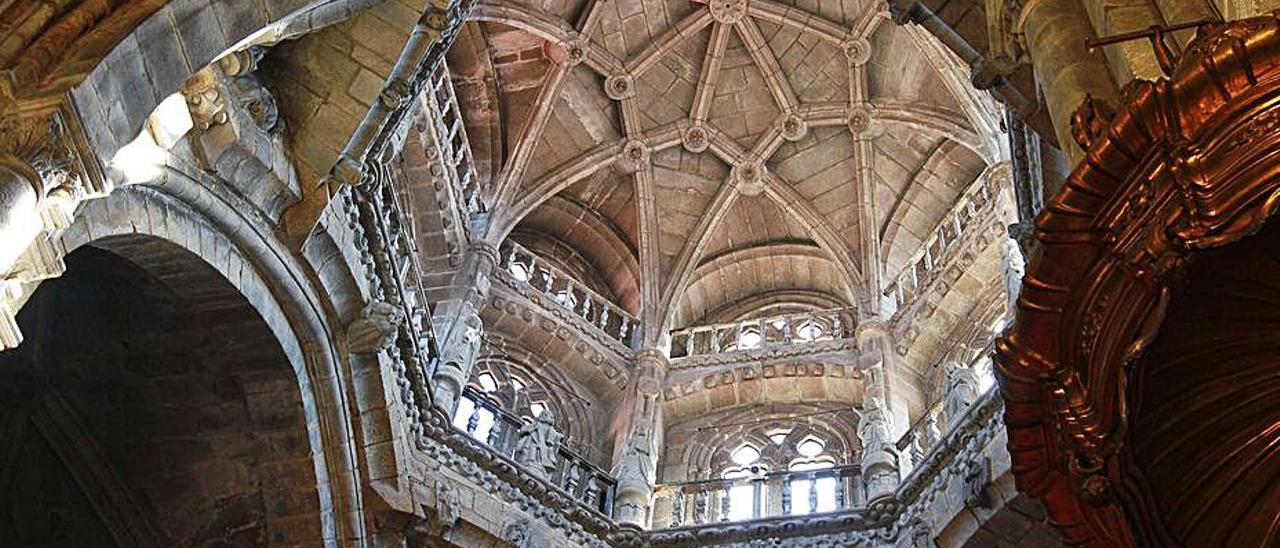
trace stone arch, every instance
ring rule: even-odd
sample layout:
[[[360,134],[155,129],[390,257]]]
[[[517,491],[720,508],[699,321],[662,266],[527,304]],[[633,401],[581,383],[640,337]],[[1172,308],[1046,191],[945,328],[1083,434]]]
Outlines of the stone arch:
[[[4,356],[9,384],[10,424],[26,426],[29,434],[10,441],[29,451],[9,469],[12,491],[12,502],[35,497],[51,507],[47,532],[41,532],[41,523],[23,523],[24,512],[43,510],[20,504],[5,509],[14,526],[0,536],[19,545],[95,545],[111,538],[120,546],[204,545],[275,546],[317,545],[327,537],[320,479],[325,469],[314,465],[306,398],[283,346],[244,293],[193,252],[165,239],[143,234],[115,234],[94,239],[67,256],[68,273],[37,290],[18,318],[35,337]],[[111,535],[95,539],[62,538],[88,531],[66,528],[55,519],[59,509],[82,526],[90,526],[95,513]],[[70,482],[62,481],[62,497],[40,494],[59,475],[72,477],[92,510],[86,513]],[[38,455],[53,452],[66,470],[41,464]]]
[[[106,237],[141,234],[158,238],[194,254],[236,288],[267,325],[287,357],[302,398],[321,511],[334,517],[325,520],[324,538],[343,545],[360,543],[366,534],[357,474],[360,460],[351,442],[353,427],[344,386],[349,382],[337,350],[337,335],[329,323],[337,308],[348,310],[351,304],[327,301],[308,285],[307,269],[283,245],[242,215],[252,209],[230,195],[220,194],[173,171],[152,183],[119,188],[107,197],[86,203],[73,224],[62,234],[62,244],[68,253]]]

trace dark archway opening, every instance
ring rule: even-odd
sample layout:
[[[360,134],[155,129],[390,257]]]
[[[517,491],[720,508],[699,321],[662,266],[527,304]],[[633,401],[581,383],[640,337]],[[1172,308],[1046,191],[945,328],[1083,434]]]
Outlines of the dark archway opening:
[[[44,283],[18,315],[27,340],[18,348],[0,354],[0,546],[54,546],[284,546],[321,544],[321,512],[307,423],[295,373],[270,328],[235,287],[201,259],[171,243],[151,237],[131,236],[104,239],[67,256],[67,275]]]

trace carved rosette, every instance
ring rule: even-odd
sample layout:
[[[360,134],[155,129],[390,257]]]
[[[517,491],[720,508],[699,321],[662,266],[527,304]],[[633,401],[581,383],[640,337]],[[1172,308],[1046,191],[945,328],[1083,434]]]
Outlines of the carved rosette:
[[[709,9],[713,19],[718,22],[724,24],[734,24],[741,20],[747,13],[747,0],[711,0],[709,3]]]
[[[856,137],[868,137],[870,132],[874,115],[873,109],[868,104],[859,104],[850,107],[847,124],[852,134]]]
[[[740,194],[750,197],[758,196],[763,193],[765,186],[764,176],[761,163],[757,161],[748,161],[735,166],[732,171],[732,176],[737,186],[737,189]]]
[[[646,144],[642,141],[633,139],[626,142],[623,146],[614,164],[619,171],[626,174],[635,173],[647,167],[649,160],[649,150]]]
[[[685,129],[682,136],[682,144],[687,151],[698,153],[705,151],[709,146],[709,136],[704,126],[698,124]]]
[[[608,77],[604,85],[606,94],[611,100],[620,101],[631,97],[635,94],[634,81],[631,75],[625,74],[620,74]]]
[[[781,123],[781,133],[784,139],[794,142],[803,138],[807,135],[808,129],[808,125],[802,117],[794,113],[789,113],[782,118]]]
[[[860,37],[855,37],[847,41],[842,45],[842,49],[849,62],[855,66],[860,66],[864,65],[869,61],[871,54],[871,47],[870,43],[866,38]]]
[[[575,39],[567,41],[563,46],[565,58],[564,62],[570,66],[575,66],[582,63],[587,58],[587,52],[585,44],[580,40]]]

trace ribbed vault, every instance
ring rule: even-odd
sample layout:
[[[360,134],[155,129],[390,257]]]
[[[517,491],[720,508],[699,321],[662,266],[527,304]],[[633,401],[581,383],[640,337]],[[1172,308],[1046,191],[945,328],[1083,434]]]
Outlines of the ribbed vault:
[[[926,35],[889,24],[879,3],[851,0],[802,7],[775,0],[716,1],[665,0],[509,2],[482,1],[449,60],[492,215],[487,236],[493,243],[540,234],[573,248],[622,307],[638,311],[650,341],[665,330],[712,321],[830,305],[848,306],[876,302],[872,295],[914,255],[962,193],[1000,153],[985,129],[996,126],[990,101],[959,93],[951,61]],[[869,238],[881,251],[873,260],[864,254]]]

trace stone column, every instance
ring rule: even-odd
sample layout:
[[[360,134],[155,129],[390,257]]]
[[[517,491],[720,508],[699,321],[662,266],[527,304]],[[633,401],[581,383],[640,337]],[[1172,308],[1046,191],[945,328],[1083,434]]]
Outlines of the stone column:
[[[482,344],[483,336],[483,324],[471,302],[464,302],[458,314],[450,326],[446,336],[441,339],[439,363],[432,377],[432,389],[433,403],[448,416],[452,417]]]
[[[455,298],[448,303],[443,303],[435,319],[436,325],[447,326],[437,333],[439,337],[440,362],[432,377],[433,404],[452,417],[483,342],[484,327],[478,312],[483,306],[489,292],[491,275],[498,262],[497,250],[490,245],[478,243],[469,247],[464,266],[456,275]]]
[[[637,354],[635,374],[628,387],[625,399],[619,407],[613,424],[617,433],[613,471],[618,481],[614,501],[614,521],[644,528],[648,526],[655,482],[657,463],[662,445],[662,414],[660,396],[669,365],[665,354],[655,349],[646,349]]]
[[[41,230],[41,224],[37,211],[38,203],[41,197],[41,180],[39,175],[31,165],[13,155],[0,152],[0,274],[8,272]]]
[[[1070,126],[1071,116],[1087,95],[1112,104],[1117,94],[1117,86],[1112,80],[1110,70],[1101,52],[1088,53],[1084,41],[1094,35],[1090,21],[1079,2],[1072,0],[1031,0],[1023,7],[1020,22],[1029,54],[1033,62],[1037,82],[1040,84],[1059,144],[1074,166],[1083,158],[1083,152],[1073,140]]]

